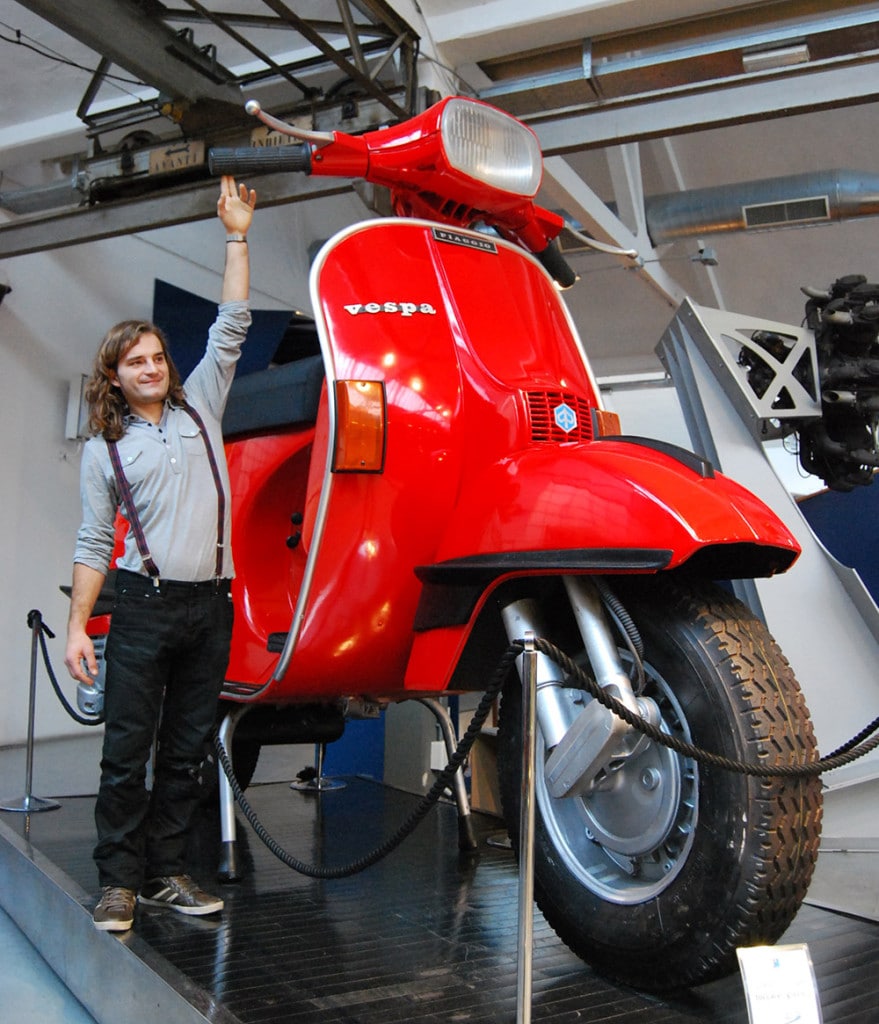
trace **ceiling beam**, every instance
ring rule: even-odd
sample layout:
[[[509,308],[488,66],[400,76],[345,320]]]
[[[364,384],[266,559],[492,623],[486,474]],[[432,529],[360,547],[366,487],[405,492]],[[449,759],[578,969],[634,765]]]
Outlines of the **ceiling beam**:
[[[7,258],[52,250],[216,217],[217,179],[208,179],[202,183],[128,200],[81,208],[35,219],[19,219],[0,225],[0,258]],[[350,180],[313,178],[279,173],[255,177],[261,210],[314,198],[347,193],[354,187]]]
[[[390,113],[401,119],[405,119],[411,112],[395,102],[379,84],[375,82],[367,72],[356,65],[357,47],[354,47],[355,64],[337,50],[303,18],[298,15],[282,0],[262,0],[265,4],[290,25],[331,62],[335,64],[343,74],[355,82],[369,95],[382,102]],[[344,5],[347,0],[340,0],[340,4]],[[349,38],[349,42],[353,44],[355,40]],[[353,32],[353,21],[350,27]]]
[[[241,107],[240,90],[231,84],[232,74],[217,64],[159,20],[147,16],[129,0],[20,0],[22,5],[145,83],[174,99],[213,100]]]
[[[850,105],[879,101],[878,53],[873,52],[870,59],[777,75],[752,76],[694,89],[679,90],[661,95],[656,93],[600,103],[569,112],[555,111],[550,115],[522,116],[536,132],[545,155],[550,156],[586,149],[626,143]]]

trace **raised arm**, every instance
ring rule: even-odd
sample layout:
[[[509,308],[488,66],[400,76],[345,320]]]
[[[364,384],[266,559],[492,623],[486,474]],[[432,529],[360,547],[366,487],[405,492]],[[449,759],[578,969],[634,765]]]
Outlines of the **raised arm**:
[[[244,184],[237,185],[233,177],[225,175],[221,180],[221,189],[217,207],[218,216],[226,229],[227,237],[224,274],[222,287],[221,302],[245,300],[249,297],[249,256],[246,238],[251,223],[256,201],[256,191],[247,189]]]

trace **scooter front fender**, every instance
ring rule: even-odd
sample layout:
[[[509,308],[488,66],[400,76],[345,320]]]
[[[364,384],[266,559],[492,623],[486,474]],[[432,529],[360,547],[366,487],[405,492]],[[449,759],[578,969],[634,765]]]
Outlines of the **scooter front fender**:
[[[799,544],[777,515],[745,488],[714,470],[707,461],[676,447],[648,439],[613,437],[568,446],[526,449],[489,466],[460,496],[434,562],[417,570],[424,587],[415,627],[419,630],[410,659],[406,686],[423,687],[426,677],[447,684],[479,608],[499,583],[512,577],[579,573],[608,574],[667,571],[688,567],[705,578],[722,579],[765,577],[786,570],[800,554]]]
[[[497,554],[549,551],[605,552],[595,569],[625,571],[629,562],[625,553],[638,549],[666,550],[665,569],[677,568],[704,552],[711,551],[712,576],[727,578],[770,576],[789,567],[800,552],[797,541],[775,513],[743,487],[714,470],[706,460],[673,446],[647,439],[614,437],[574,445],[527,449],[511,455],[489,467],[461,493],[438,552],[437,563]]]

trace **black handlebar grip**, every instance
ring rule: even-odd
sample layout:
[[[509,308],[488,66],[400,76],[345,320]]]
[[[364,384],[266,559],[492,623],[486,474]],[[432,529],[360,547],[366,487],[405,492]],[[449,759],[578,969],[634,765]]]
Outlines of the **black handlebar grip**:
[[[560,251],[557,241],[553,240],[542,252],[535,254],[538,260],[561,288],[570,288],[577,280],[577,276]]]
[[[256,174],[276,172],[300,172],[311,173],[311,147],[306,143],[265,147],[228,148],[212,148],[208,155],[208,164],[210,172],[215,175],[246,176]]]

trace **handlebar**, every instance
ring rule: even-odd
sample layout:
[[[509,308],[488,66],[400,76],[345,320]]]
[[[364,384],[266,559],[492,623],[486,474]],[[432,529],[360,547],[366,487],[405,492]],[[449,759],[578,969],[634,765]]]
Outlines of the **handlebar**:
[[[237,177],[245,177],[252,174],[279,172],[299,172],[310,173],[312,164],[311,158],[312,148],[307,142],[287,145],[264,147],[214,148],[209,151],[208,162],[210,172],[215,175],[231,175]]]
[[[468,210],[481,210],[483,218],[497,229],[501,236],[533,253],[561,288],[571,287],[578,279],[553,241],[564,224],[558,215],[534,205],[528,192],[505,192],[502,179],[484,183],[449,168],[442,138],[441,110],[445,110],[445,100],[403,124],[353,137],[342,132],[324,133],[302,130],[266,114],[254,100],[246,108],[272,129],[302,141],[278,146],[243,148],[213,148],[207,154],[210,173],[244,178],[253,174],[295,172],[325,176],[358,178],[390,188],[398,215],[437,219],[438,201],[451,200],[456,211],[440,218],[444,222],[466,227]],[[450,192],[437,195],[437,187]]]
[[[567,289],[577,282],[577,276],[561,252],[558,243],[554,240],[541,252],[535,254],[536,258],[562,289]]]

